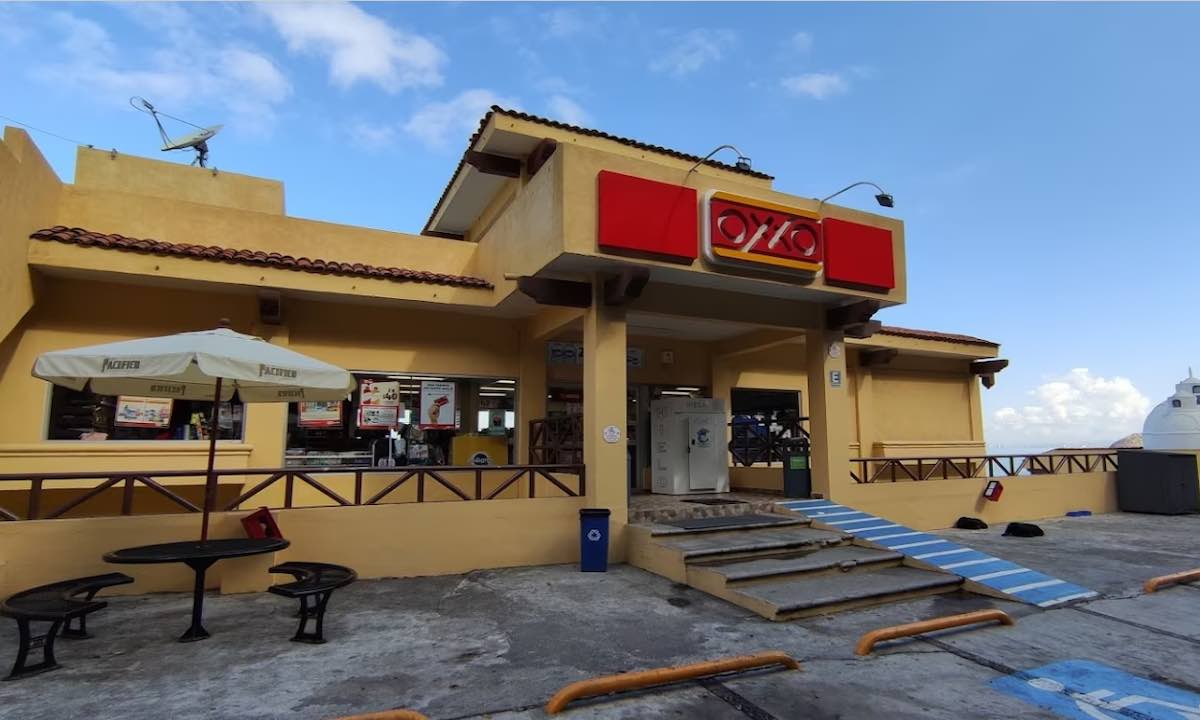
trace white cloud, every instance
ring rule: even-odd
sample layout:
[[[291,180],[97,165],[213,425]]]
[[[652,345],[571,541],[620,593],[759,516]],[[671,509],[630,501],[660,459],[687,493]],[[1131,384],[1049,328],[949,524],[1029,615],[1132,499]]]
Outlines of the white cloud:
[[[587,26],[580,12],[574,8],[561,7],[542,14],[542,20],[545,24],[548,36],[559,38],[567,38],[578,34],[586,30]]]
[[[737,41],[736,34],[728,30],[713,30],[700,28],[691,30],[682,34],[676,42],[661,56],[652,62],[650,66],[651,70],[679,76],[686,75],[700,70],[707,64],[719,61],[724,56],[724,49]]]
[[[789,45],[792,50],[803,52],[810,52],[813,46],[813,38],[811,34],[803,31],[797,31],[789,39]]]
[[[1132,432],[1140,432],[1142,423],[1152,404],[1127,378],[1116,376],[1109,378],[1093,375],[1087,368],[1077,368],[1027,391],[1032,402],[1020,407],[1003,407],[993,413],[991,426],[988,430],[989,444],[1005,446],[1033,446],[1106,445]]]
[[[157,19],[161,37],[156,36],[157,46],[117,46],[105,28],[94,21],[59,11],[48,19],[52,31],[61,37],[54,60],[32,71],[35,77],[47,84],[85,94],[110,105],[123,105],[131,95],[143,96],[171,114],[192,113],[201,125],[229,120],[243,131],[264,132],[275,123],[275,109],[291,95],[291,83],[268,56],[246,47],[229,44],[222,45],[195,32],[198,25],[181,6],[163,6],[171,8],[170,14],[136,15],[139,22]],[[214,107],[232,118],[215,116]],[[186,129],[167,127],[170,134]]]
[[[573,125],[585,126],[591,124],[591,116],[575,101],[565,95],[557,94],[550,97],[547,103],[549,110],[549,117]]]
[[[520,106],[517,100],[500,96],[487,89],[470,89],[445,102],[431,102],[418,109],[403,126],[404,131],[434,148],[444,147],[451,136],[460,136],[463,141],[475,130],[480,120],[493,104],[512,109]]]
[[[360,81],[372,82],[389,93],[411,87],[440,85],[442,81],[440,69],[446,58],[443,52],[430,40],[420,35],[399,29],[354,5],[344,2],[317,2],[300,4],[266,3],[260,6],[293,51],[314,53],[328,58],[330,76],[334,83],[342,87],[349,87]]]
[[[375,124],[364,121],[358,121],[351,124],[348,129],[351,140],[355,145],[368,149],[378,149],[390,146],[394,143],[396,136],[396,128],[391,125],[383,125]]]
[[[785,78],[780,82],[785,90],[795,95],[808,97],[818,100],[822,100],[848,92],[850,86],[848,81],[839,73],[815,72]]]

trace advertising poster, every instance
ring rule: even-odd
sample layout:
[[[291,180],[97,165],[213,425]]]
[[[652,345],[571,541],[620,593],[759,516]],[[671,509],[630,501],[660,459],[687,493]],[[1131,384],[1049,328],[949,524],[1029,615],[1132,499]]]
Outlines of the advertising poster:
[[[394,427],[400,415],[401,408],[400,399],[400,382],[384,382],[363,380],[360,385],[360,403],[358,415],[358,427],[368,429],[385,429]]]
[[[419,426],[423,429],[453,429],[455,425],[456,411],[455,392],[456,388],[455,383],[442,381],[422,381],[421,385],[420,416]]]
[[[339,427],[342,422],[342,401],[322,401],[320,402],[299,402],[299,426],[309,428]]]
[[[168,398],[158,398],[134,396],[119,396],[116,403],[115,424],[122,427],[165,428],[169,426],[173,405],[173,400]]]

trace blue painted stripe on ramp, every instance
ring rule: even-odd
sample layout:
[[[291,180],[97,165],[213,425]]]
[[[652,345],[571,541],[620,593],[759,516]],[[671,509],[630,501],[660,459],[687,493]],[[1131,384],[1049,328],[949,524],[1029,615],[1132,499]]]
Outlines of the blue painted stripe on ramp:
[[[933,534],[915,530],[882,517],[855,510],[851,507],[826,500],[794,500],[778,502],[781,506],[801,512],[813,520],[827,524],[858,539],[891,549],[999,591],[1006,592],[1015,599],[1042,607],[1098,595],[1090,590],[971,548],[963,546]]]

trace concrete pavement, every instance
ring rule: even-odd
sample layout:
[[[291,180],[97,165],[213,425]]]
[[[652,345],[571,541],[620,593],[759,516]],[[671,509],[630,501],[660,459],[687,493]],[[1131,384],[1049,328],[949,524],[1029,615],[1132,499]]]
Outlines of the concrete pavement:
[[[953,594],[789,623],[775,623],[686,587],[623,565],[605,574],[580,574],[572,565],[485,571],[456,576],[359,582],[333,595],[327,622],[328,645],[292,644],[294,603],[267,593],[208,597],[206,624],[214,637],[191,645],[173,642],[186,625],[190,599],[181,593],[116,598],[88,623],[96,638],[82,642],[58,641],[60,670],[22,681],[0,684],[0,718],[18,720],[61,718],[322,718],[401,707],[417,709],[434,718],[540,718],[540,706],[563,684],[590,676],[685,663],[771,649],[785,650],[803,662],[802,672],[771,670],[578,703],[563,718],[688,718],[692,719],[1062,717],[991,687],[992,681],[1058,660],[1093,660],[1183,690],[1200,691],[1200,588],[1178,587],[1143,597],[1137,589],[1146,577],[1200,565],[1196,535],[1200,518],[1121,515],[1045,522],[1046,539],[1001,538],[994,532],[953,534],[956,540],[1106,593],[1095,601],[1050,611],[977,596]],[[852,655],[856,639],[872,628],[985,607],[1001,607],[1018,618],[1016,627],[982,627],[883,644],[867,659]],[[14,623],[0,621],[0,662],[10,662],[16,648]]]

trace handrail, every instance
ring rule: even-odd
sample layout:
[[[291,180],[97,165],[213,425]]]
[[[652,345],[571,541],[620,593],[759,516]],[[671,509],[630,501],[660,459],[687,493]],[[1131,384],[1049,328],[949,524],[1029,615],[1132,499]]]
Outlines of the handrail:
[[[1144,593],[1150,593],[1155,592],[1162,587],[1170,585],[1188,583],[1196,581],[1200,581],[1200,569],[1194,569],[1155,577],[1147,580],[1144,584]]]
[[[415,502],[424,502],[427,482],[442,487],[460,501],[492,500],[527,476],[529,498],[536,497],[539,477],[566,497],[580,497],[586,494],[586,470],[582,464],[538,464],[534,465],[478,465],[367,467],[347,466],[272,468],[232,468],[215,470],[216,478],[233,477],[242,480],[242,492],[234,499],[215,508],[226,511],[234,510],[277,483],[284,484],[282,509],[292,509],[295,484],[307,485],[336,506],[376,505],[408,481],[415,479]],[[205,478],[207,470],[166,470],[132,472],[0,473],[0,491],[9,483],[22,483],[18,490],[29,489],[24,517],[8,508],[0,507],[0,522],[58,518],[110,490],[121,492],[120,515],[132,515],[136,486],[141,485],[172,502],[181,512],[200,512],[202,508],[153,478]],[[96,480],[96,484],[78,488],[56,507],[43,508],[43,497],[53,481],[75,481]],[[353,477],[353,498],[344,496],[316,478],[332,475]],[[364,478],[381,474],[389,477],[388,485],[364,499]],[[485,494],[484,474],[497,476],[501,484]],[[555,475],[575,475],[576,483],[565,483]],[[254,476],[266,476],[260,481]]]
[[[1014,625],[1014,621],[1006,612],[996,609],[988,609],[882,628],[868,632],[859,639],[855,651],[856,655],[863,656],[869,655],[877,642],[912,636],[940,630],[996,620],[1005,625]]]
[[[391,710],[346,716],[334,720],[428,720],[427,716],[417,711],[404,709]]]
[[[857,484],[868,484],[883,481],[921,481],[933,479],[961,479],[1028,476],[1046,474],[1064,474],[1117,471],[1118,467],[1118,451],[1105,449],[1092,452],[1066,453],[1046,453],[1015,455],[971,455],[895,457],[867,457],[851,458],[850,476]]]
[[[555,714],[562,711],[570,702],[583,698],[665,684],[707,676],[746,670],[774,665],[782,665],[793,670],[799,670],[801,665],[797,661],[782,651],[769,651],[753,655],[739,656],[681,666],[638,671],[586,679],[569,684],[558,691],[544,706],[546,714]]]

